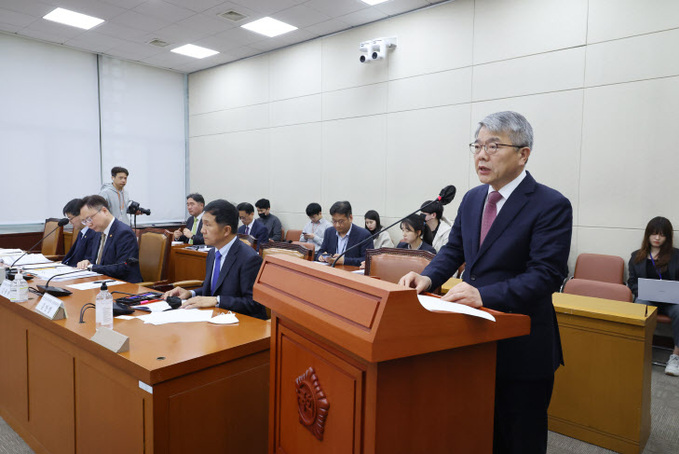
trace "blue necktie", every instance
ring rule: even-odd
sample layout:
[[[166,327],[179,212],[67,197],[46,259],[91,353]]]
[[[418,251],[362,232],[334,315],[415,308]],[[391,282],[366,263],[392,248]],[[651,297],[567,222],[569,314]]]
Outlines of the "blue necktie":
[[[219,279],[220,270],[221,254],[219,250],[216,250],[214,263],[213,268],[213,273],[211,287],[211,292],[213,296]]]

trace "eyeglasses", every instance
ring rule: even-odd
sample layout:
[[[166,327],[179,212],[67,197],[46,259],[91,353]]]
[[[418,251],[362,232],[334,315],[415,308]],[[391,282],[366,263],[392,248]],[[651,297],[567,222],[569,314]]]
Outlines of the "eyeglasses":
[[[332,224],[335,225],[342,226],[348,220],[346,219],[336,219],[338,220],[332,219]]]
[[[469,144],[470,152],[475,155],[479,153],[483,148],[488,155],[492,155],[496,153],[500,147],[506,147],[523,148],[523,146],[518,146],[510,144],[492,143],[488,143],[483,145],[479,143],[474,142]]]
[[[91,223],[92,223],[93,219],[93,217],[97,215],[102,209],[103,208],[102,206],[97,212],[90,216],[82,220],[81,223],[85,226],[86,226]]]

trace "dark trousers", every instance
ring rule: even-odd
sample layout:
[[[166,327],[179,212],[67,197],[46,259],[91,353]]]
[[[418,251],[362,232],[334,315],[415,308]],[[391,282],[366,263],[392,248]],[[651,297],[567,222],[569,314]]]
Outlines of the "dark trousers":
[[[554,379],[553,374],[550,378],[523,380],[496,379],[494,427],[494,439],[493,454],[545,454],[547,447],[547,436],[548,428],[547,413],[553,389]]]

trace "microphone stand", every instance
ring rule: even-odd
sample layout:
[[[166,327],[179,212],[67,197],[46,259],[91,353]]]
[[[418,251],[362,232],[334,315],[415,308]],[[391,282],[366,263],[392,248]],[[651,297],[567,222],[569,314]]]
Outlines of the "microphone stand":
[[[64,273],[56,274],[48,279],[45,285],[37,285],[37,289],[44,293],[47,293],[56,297],[61,297],[68,296],[72,294],[72,292],[66,289],[58,287],[54,287],[49,285],[50,281],[55,277],[60,276],[71,274],[84,271],[80,269],[75,269]]]
[[[43,241],[61,227],[69,223],[68,218],[63,218],[59,220],[57,227],[44,236],[36,243],[27,250],[13,262],[10,266],[6,271],[6,277],[10,277],[13,274],[12,269],[17,262],[27,254],[35,247]]]
[[[341,258],[348,252],[359,247],[365,243],[371,240],[383,232],[387,230],[406,219],[408,217],[414,214],[431,205],[436,202],[440,202],[445,199],[443,194],[445,190],[449,188],[448,186],[442,190],[440,195],[436,198],[428,203],[422,206],[411,213],[405,216],[388,226],[383,228],[362,241],[354,245],[350,248],[345,249],[345,251],[337,257],[337,259],[330,266],[334,268],[339,260]],[[452,187],[452,195],[449,200],[442,204],[448,204],[454,197],[456,188]]]

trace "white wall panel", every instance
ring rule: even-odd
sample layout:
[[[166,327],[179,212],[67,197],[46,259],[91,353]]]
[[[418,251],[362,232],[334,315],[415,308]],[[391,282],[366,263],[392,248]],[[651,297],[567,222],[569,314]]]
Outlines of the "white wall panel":
[[[387,109],[388,91],[388,83],[371,85],[349,89],[327,92],[323,94],[322,114],[323,120],[330,120],[344,118],[348,118],[386,113]],[[370,132],[364,128],[359,128],[353,133],[362,134],[369,134]]]
[[[462,196],[468,188],[467,182],[469,178],[471,154],[468,150],[470,122],[470,104],[458,106],[444,107],[390,114],[388,118],[388,126],[386,174],[386,209],[383,214],[387,216],[401,217],[416,209],[426,200],[430,200],[437,196],[442,188],[450,184],[455,185],[458,191],[456,198],[445,210],[446,216],[453,220]]]
[[[322,94],[299,97],[270,103],[270,123],[271,127],[276,127],[288,125],[300,124],[320,121],[322,117],[321,107],[322,105]]]
[[[580,202],[581,224],[589,226],[639,228],[654,216],[662,215],[679,224],[679,205],[673,202],[673,195],[679,193],[679,181],[676,177],[676,171],[679,167],[679,157],[671,143],[672,131],[676,131],[676,113],[679,109],[679,77],[594,88],[586,90],[585,97],[582,161],[580,175],[582,196]]]
[[[323,123],[323,139],[322,153],[323,157],[322,174],[322,205],[329,209],[331,204],[340,200],[347,200],[351,202],[354,214],[362,214],[371,209],[385,211],[386,137],[387,115],[378,115],[356,119],[329,121]]]
[[[441,6],[398,17],[384,23],[384,37],[397,36],[399,45],[389,54],[389,79],[395,79],[417,75],[427,74],[470,66],[472,63],[474,2],[470,0],[459,0]]]
[[[306,124],[272,129],[270,137],[272,163],[269,176],[271,192],[265,196],[276,201],[272,203],[272,212],[294,212],[305,213],[306,205],[312,201],[321,201],[321,189],[323,185],[322,172],[324,158],[320,151],[322,144],[322,127],[321,123]]]
[[[270,72],[272,76],[269,81],[271,101],[300,97],[320,93],[321,89],[321,62],[322,40],[314,40],[273,53],[270,57]]]
[[[679,75],[679,58],[677,58],[677,49],[679,49],[679,29],[612,41],[588,46],[587,53],[586,76],[585,80],[588,87],[655,78],[660,77]]]
[[[583,45],[585,44],[587,28],[587,0],[573,0],[569,1],[553,0],[480,0],[475,2],[474,29],[474,63],[479,64]]]
[[[585,62],[585,47],[569,49],[474,66],[474,73],[473,100],[476,101],[519,96],[578,88],[582,88],[584,80]]]
[[[471,102],[472,67],[394,80],[389,82],[388,103],[388,111],[392,112],[466,103]]]
[[[649,0],[645,1],[633,0],[589,0],[588,29],[588,43],[593,43],[675,28],[679,27],[679,3],[675,0]]]

